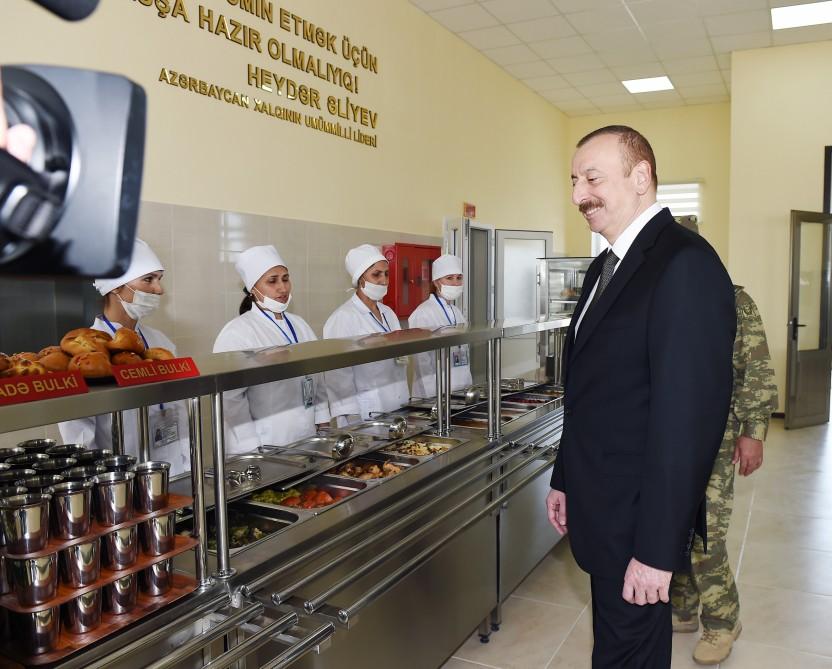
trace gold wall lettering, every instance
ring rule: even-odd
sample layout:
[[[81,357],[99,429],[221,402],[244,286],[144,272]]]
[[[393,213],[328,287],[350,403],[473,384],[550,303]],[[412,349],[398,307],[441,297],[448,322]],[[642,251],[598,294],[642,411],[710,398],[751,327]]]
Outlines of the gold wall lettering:
[[[206,79],[162,66],[157,80],[186,92],[209,98],[274,119],[374,148],[378,147],[379,112],[364,105],[357,98],[365,87],[359,76],[361,70],[371,78],[379,72],[379,59],[365,46],[275,4],[269,0],[225,0],[225,9],[221,11],[189,0],[128,0],[136,6],[148,8],[160,19],[178,19],[177,25],[196,27],[199,31],[263,57],[270,65],[247,62],[243,86],[257,89],[256,94],[213,83]],[[312,83],[333,87],[349,94],[329,94]],[[280,102],[265,99],[266,95],[275,96]],[[337,63],[338,57],[347,62],[343,65]],[[294,39],[302,40],[299,45],[290,42]]]

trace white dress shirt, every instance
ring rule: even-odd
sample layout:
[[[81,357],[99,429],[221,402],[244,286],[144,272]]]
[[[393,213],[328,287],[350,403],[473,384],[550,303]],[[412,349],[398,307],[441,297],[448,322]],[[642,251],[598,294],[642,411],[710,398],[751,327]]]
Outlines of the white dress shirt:
[[[637,217],[624,230],[612,245],[611,249],[618,259],[612,273],[614,273],[620,265],[626,254],[638,235],[650,220],[661,211],[662,207],[658,202],[655,202]],[[575,337],[588,308],[591,304],[598,286],[599,277],[589,295],[579,316],[575,329]]]

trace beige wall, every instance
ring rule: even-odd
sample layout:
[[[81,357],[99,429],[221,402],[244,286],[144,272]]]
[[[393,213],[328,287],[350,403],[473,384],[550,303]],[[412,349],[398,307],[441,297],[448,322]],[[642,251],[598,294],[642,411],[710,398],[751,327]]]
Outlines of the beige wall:
[[[730,104],[716,104],[571,118],[568,123],[567,164],[576,143],[587,133],[599,127],[612,124],[628,125],[640,131],[650,142],[656,155],[658,176],[661,182],[671,183],[676,182],[700,181],[702,185],[702,214],[699,229],[721,256],[724,262],[728,263],[729,237],[728,226],[729,212]],[[565,198],[567,251],[569,255],[588,255],[590,250],[590,235],[587,225],[570,201]]]
[[[832,144],[832,89],[829,85],[832,42],[817,43],[735,53],[732,62],[732,122],[730,237],[730,271],[735,281],[746,286],[758,305],[764,320],[780,391],[780,407],[784,407],[789,283],[790,209],[820,211],[822,207],[824,146]]]
[[[322,95],[350,93],[197,28],[197,1],[184,0],[192,23],[158,18],[156,11],[134,0],[108,0],[89,19],[78,24],[63,23],[29,2],[4,3],[0,34],[0,62],[40,61],[105,69],[127,75],[145,87],[149,95],[148,141],[143,196],[146,200],[336,224],[433,235],[440,235],[443,216],[460,216],[463,200],[476,203],[480,220],[503,227],[550,229],[562,240],[564,180],[563,140],[566,118],[550,104],[404,0],[288,0],[273,3],[367,47],[380,59],[378,76],[359,70],[361,87],[354,99],[379,113],[378,149],[373,149],[189,93],[158,81],[162,65],[252,95],[258,91],[246,84],[247,62],[266,67],[321,89]],[[324,58],[325,52],[220,0],[202,0],[203,5]],[[340,66],[348,62],[332,53],[328,58]],[[271,97],[297,110],[301,104]]]

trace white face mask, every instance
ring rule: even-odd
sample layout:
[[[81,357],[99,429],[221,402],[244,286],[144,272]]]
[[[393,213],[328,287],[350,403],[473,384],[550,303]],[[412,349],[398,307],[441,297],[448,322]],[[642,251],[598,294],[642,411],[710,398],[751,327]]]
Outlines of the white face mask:
[[[126,314],[132,319],[138,321],[154,312],[159,306],[161,302],[161,295],[133,289],[129,286],[125,286],[133,291],[133,302],[125,302],[119,295],[116,295],[121,302]]]
[[[289,294],[287,301],[284,303],[267,296],[266,296],[259,291],[257,291],[262,299],[256,300],[256,302],[260,307],[277,314],[283,313],[287,309],[289,304],[291,301],[291,294]],[[252,288],[252,294],[253,296],[256,289]]]
[[[386,285],[375,284],[365,280],[365,284],[362,288],[363,293],[370,299],[377,302],[383,299],[386,295],[388,291],[388,286]]]
[[[460,298],[463,294],[464,286],[450,285],[441,284],[439,291],[441,297],[448,301],[453,301]]]

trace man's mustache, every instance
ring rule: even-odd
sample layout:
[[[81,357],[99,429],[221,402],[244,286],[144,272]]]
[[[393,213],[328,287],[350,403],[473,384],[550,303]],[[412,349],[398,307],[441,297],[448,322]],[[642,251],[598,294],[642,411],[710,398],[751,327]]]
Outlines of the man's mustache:
[[[602,201],[593,199],[582,202],[579,206],[579,210],[581,214],[586,214],[589,210],[603,206]]]

